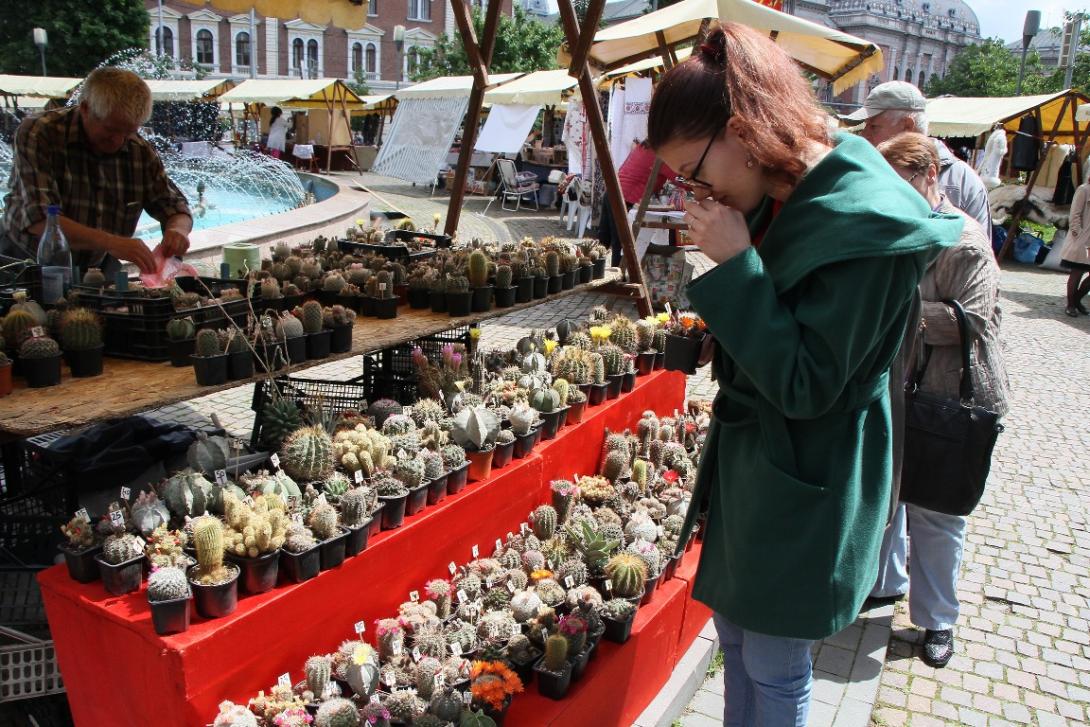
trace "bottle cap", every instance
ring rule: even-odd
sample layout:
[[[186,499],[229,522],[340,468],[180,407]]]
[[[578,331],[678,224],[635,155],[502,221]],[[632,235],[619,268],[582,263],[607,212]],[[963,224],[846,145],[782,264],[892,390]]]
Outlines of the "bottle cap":
[[[51,216],[55,216],[60,214],[61,210],[60,205],[53,204],[55,205],[47,205],[47,214]]]

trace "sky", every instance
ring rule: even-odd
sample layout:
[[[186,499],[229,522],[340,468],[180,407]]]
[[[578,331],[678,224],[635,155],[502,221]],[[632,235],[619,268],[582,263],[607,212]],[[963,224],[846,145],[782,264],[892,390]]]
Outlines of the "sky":
[[[970,7],[974,10],[981,24],[981,35],[986,38],[999,37],[1008,42],[1020,39],[1026,11],[1033,9],[1040,10],[1042,14],[1041,28],[1062,26],[1064,9],[1074,11],[1085,10],[1087,6],[1082,3],[1062,0],[966,0]]]

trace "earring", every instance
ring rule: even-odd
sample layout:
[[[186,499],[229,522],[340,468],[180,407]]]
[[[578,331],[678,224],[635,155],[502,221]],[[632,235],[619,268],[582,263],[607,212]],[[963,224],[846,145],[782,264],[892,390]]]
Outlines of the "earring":
[[[746,167],[749,168],[753,168],[755,163],[755,158],[751,155],[749,155],[746,162]]]

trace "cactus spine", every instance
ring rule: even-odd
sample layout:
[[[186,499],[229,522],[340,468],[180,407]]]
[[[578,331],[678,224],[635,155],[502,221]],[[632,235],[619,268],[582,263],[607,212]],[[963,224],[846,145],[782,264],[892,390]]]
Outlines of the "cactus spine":
[[[544,667],[549,671],[553,673],[560,673],[567,667],[568,640],[563,636],[559,634],[553,634],[546,639],[545,644]]]
[[[211,329],[202,329],[196,333],[195,348],[195,355],[199,357],[212,357],[224,354],[219,337],[216,331]]]
[[[308,334],[320,333],[322,329],[323,319],[323,312],[321,304],[319,302],[311,300],[303,304],[302,311],[302,320],[304,332]]]
[[[189,597],[190,589],[184,572],[180,568],[170,567],[163,567],[155,570],[149,577],[147,587],[147,597],[150,602],[176,600]]]
[[[470,288],[482,288],[487,285],[488,273],[488,260],[486,255],[481,250],[474,250],[469,256],[467,270]]]

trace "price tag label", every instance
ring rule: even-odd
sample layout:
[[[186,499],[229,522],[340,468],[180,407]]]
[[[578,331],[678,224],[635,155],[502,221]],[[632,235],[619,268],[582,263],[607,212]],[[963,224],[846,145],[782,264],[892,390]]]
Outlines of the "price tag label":
[[[492,588],[495,582],[495,578],[492,576],[488,576],[485,580],[486,586],[489,590]]]
[[[514,536],[513,532],[509,531],[508,530],[507,537],[508,542],[514,538]]]
[[[604,585],[605,589],[609,592],[612,592],[612,582],[609,578],[604,581]]]
[[[221,487],[227,485],[227,475],[226,470],[222,469],[217,469],[214,473],[215,479],[217,484]]]
[[[448,569],[452,577],[457,573],[457,567],[455,562],[451,561],[448,565]]]
[[[377,693],[373,693],[369,699],[371,704],[377,705],[381,703],[381,698]]]
[[[78,519],[83,519],[89,522],[90,518],[88,512],[85,508],[81,508],[75,512],[75,517]]]
[[[549,635],[547,629],[543,628],[542,628],[540,632],[541,637],[543,642],[547,640]]]
[[[475,544],[471,549],[472,557],[475,559],[479,558],[480,553],[479,546]]]
[[[419,592],[414,590],[410,592],[409,596],[411,601],[415,603],[419,601]]]
[[[131,491],[128,486],[122,486],[120,489],[120,495],[123,500],[130,500]]]
[[[673,316],[672,309],[670,304],[667,300],[665,303],[665,310],[668,316]]]
[[[446,679],[444,674],[442,672],[435,674],[434,681],[434,688],[440,689],[444,687],[446,683]]]
[[[140,536],[136,536],[135,540],[139,548],[142,550],[146,547],[146,543],[144,539]]]
[[[391,669],[383,673],[382,681],[391,688],[396,687],[396,672]]]
[[[323,505],[328,504],[325,493],[320,493],[315,501],[317,505],[318,504]]]
[[[303,524],[303,518],[302,513],[298,512],[294,512],[291,517],[292,521],[297,524]]]
[[[35,326],[31,328],[31,337],[43,337],[46,335],[43,327],[39,326]]]
[[[498,538],[497,538],[495,542],[495,546],[497,553],[498,553],[502,552],[503,548],[502,540]]]
[[[508,581],[507,583],[507,587],[510,592],[510,593],[514,594],[517,590],[515,585],[512,581]]]
[[[287,502],[289,509],[295,509],[298,504],[298,498],[294,496],[290,496],[287,498]]]
[[[569,575],[565,577],[564,582],[566,589],[570,589],[574,587],[574,581],[573,577]]]
[[[243,502],[247,505],[251,507],[255,506],[254,505],[254,500],[252,496],[248,495],[244,497]]]
[[[457,592],[457,597],[460,603],[464,603],[468,602],[468,595],[464,590],[460,589]]]
[[[366,629],[365,621],[361,620],[355,623],[354,626],[355,633],[359,636],[363,635]]]
[[[112,525],[116,527],[120,528],[124,527],[124,515],[122,511],[118,510],[110,511],[110,520]]]
[[[528,524],[524,522],[520,524],[520,531],[522,535],[526,535],[529,529]]]
[[[356,470],[354,473],[354,480],[358,485],[363,483],[364,479],[363,470]]]
[[[457,642],[453,642],[449,647],[451,652],[453,656],[458,657],[462,655],[463,651],[461,645]]]
[[[468,706],[472,704],[473,696],[471,692],[464,692],[463,695],[463,700],[465,705]]]
[[[387,287],[387,283],[379,283],[378,285],[378,289],[383,292],[385,291]]]
[[[419,647],[414,647],[412,651],[412,657],[414,661],[419,661],[421,657],[421,653]]]
[[[402,644],[399,640],[392,645],[391,651],[394,656],[400,656],[402,652]],[[387,682],[392,685],[392,682]]]
[[[403,461],[409,459],[408,453],[402,448],[398,450],[397,455],[398,460]]]
[[[410,416],[411,418],[412,412],[412,408],[411,406],[407,406],[403,408],[403,414],[406,416]]]
[[[273,453],[270,457],[269,460],[273,467],[279,470],[280,464],[280,459],[277,453]]]
[[[278,678],[278,686],[291,689],[291,682],[290,673],[283,673]]]

